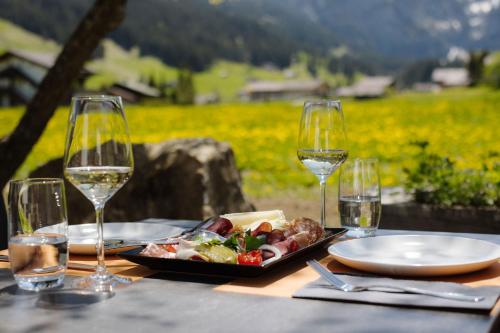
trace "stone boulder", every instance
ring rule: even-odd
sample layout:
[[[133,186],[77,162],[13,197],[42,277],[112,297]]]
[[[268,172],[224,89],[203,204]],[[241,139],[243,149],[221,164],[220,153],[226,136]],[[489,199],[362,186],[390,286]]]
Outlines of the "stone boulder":
[[[231,212],[251,211],[255,208],[245,199],[241,187],[241,176],[236,166],[233,152],[229,144],[216,141],[212,139],[181,139],[154,144],[137,144],[133,146],[135,166],[133,176],[107,203],[105,209],[105,221],[131,221],[149,218],[195,219],[199,220],[213,215]],[[66,191],[70,224],[86,223],[95,221],[93,206],[73,185],[66,181]],[[62,177],[62,158],[48,162],[31,173],[29,177]]]

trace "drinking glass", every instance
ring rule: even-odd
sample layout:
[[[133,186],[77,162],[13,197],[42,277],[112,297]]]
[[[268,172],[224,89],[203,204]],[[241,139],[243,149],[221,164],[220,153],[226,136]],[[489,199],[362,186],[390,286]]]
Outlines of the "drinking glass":
[[[66,269],[68,252],[67,239],[67,217],[66,204],[63,179],[58,178],[36,178],[38,179],[17,180],[9,182],[9,189],[7,207],[8,211],[9,253],[9,259],[14,278],[21,289],[36,291],[56,287],[62,284]]]
[[[88,277],[78,280],[74,285],[79,288],[105,292],[111,292],[114,287],[126,285],[131,280],[113,275],[107,271],[105,264],[103,237],[103,213],[105,204],[129,179],[133,172],[134,163],[128,128],[123,109],[121,98],[114,96],[81,96],[72,98],[72,102],[67,131],[64,159],[64,173],[66,178],[91,201],[95,208],[97,229],[97,240],[96,249],[98,262],[95,273]]]
[[[299,160],[319,179],[321,196],[321,212],[320,223],[324,229],[326,222],[325,200],[326,182],[328,178],[346,159],[348,155],[346,144],[346,140],[343,115],[340,101],[334,100],[324,100],[320,101],[309,101],[305,102],[299,128],[298,148],[297,153]]]
[[[341,226],[349,230],[347,235],[353,237],[363,237],[374,236],[379,224],[381,213],[381,195],[379,175],[378,160],[374,158],[364,159],[357,158],[346,162],[341,168],[339,176],[339,212],[341,220]]]

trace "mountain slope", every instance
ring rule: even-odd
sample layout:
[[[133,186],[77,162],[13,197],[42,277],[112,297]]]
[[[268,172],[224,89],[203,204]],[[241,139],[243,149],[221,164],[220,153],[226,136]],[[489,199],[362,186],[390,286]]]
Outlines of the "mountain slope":
[[[247,18],[226,13],[218,6],[213,6],[205,0],[129,0],[127,6],[127,16],[123,24],[110,36],[123,47],[139,46],[142,52],[157,56],[170,65],[179,66],[188,66],[197,70],[205,68],[216,59],[225,59],[259,64],[271,62],[283,67],[289,65],[291,55],[307,48],[298,42]],[[67,0],[63,2],[56,0],[2,0],[0,4],[0,16],[13,22],[29,30],[63,43],[69,33],[76,25],[81,15],[88,9],[90,2],[86,0]]]
[[[293,56],[304,51],[315,56],[330,56],[332,49],[341,47],[346,51],[345,56],[354,58],[356,63],[375,63],[375,68],[388,70],[415,59],[445,57],[451,49],[500,49],[500,0],[348,0],[143,0],[128,0],[126,21],[110,36],[116,43],[127,48],[138,46],[143,53],[159,57],[166,63],[173,66],[188,66],[196,70],[205,69],[218,59],[250,63],[259,65],[271,62],[281,67],[288,66]],[[91,3],[89,0],[1,0],[0,5],[0,16],[41,35],[63,42]]]

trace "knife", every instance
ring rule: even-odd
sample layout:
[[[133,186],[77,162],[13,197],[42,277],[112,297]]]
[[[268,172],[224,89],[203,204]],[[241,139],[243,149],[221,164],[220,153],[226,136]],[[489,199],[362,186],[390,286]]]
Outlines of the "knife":
[[[104,239],[104,247],[105,251],[113,250],[128,247],[134,247],[146,245],[153,243],[159,245],[177,244],[180,239],[184,239],[192,235],[204,227],[208,225],[212,222],[213,218],[209,218],[202,221],[195,226],[191,228],[185,230],[177,235],[162,239],[154,240],[143,240],[121,239]]]

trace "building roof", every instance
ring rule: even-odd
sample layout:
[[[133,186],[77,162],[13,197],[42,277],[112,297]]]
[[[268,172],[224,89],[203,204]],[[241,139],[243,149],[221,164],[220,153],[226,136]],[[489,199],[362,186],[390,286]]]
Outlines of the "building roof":
[[[469,80],[468,71],[464,68],[435,68],[432,73],[432,81],[441,84],[445,86],[464,86],[469,84]]]
[[[10,57],[15,57],[29,62],[33,64],[46,69],[50,69],[54,65],[57,58],[58,54],[50,53],[32,52],[23,50],[11,49],[0,55],[0,61],[7,59]],[[86,74],[92,74],[93,72],[87,68],[84,68],[83,71]]]
[[[308,81],[258,81],[247,84],[244,88],[243,91],[248,94],[257,93],[276,93],[281,92],[310,91],[314,91],[323,87],[328,84],[326,82],[319,80],[310,80]]]
[[[137,81],[128,81],[126,82],[122,82],[116,83],[111,87],[116,87],[127,90],[136,94],[146,97],[159,97],[161,94],[159,90],[155,88]]]
[[[391,86],[394,81],[393,77],[387,76],[371,76],[365,77],[351,86],[343,87],[337,89],[337,95],[340,96],[367,97],[378,97],[383,95],[388,87]]]
[[[0,60],[5,59],[9,57],[14,57],[22,59],[32,63],[41,67],[48,68],[52,67],[55,62],[56,56],[55,54],[48,53],[44,53],[32,52],[21,50],[8,50],[0,56]]]

